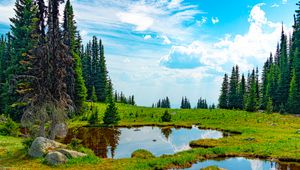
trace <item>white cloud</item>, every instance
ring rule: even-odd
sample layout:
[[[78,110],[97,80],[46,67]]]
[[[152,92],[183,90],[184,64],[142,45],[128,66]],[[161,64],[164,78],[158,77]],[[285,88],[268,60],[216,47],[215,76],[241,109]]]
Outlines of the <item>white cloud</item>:
[[[287,4],[288,2],[288,0],[282,0],[282,4]]]
[[[14,15],[14,3],[13,1],[9,1],[4,3],[0,2],[0,23],[5,24],[10,24],[10,22],[9,18],[12,18]]]
[[[150,35],[145,35],[144,38],[144,40],[148,40],[152,38],[152,36]]]
[[[163,40],[163,44],[167,44],[168,45],[172,43],[170,39],[165,35],[161,36],[161,37]]]
[[[238,64],[241,68],[242,71],[246,71],[265,61],[270,52],[274,52],[276,48],[276,43],[279,41],[281,32],[281,23],[275,23],[267,19],[265,13],[261,8],[264,4],[256,4],[252,9],[249,15],[249,27],[248,32],[244,34],[230,35],[228,34],[218,41],[214,43],[208,43],[199,41],[195,41],[187,46],[175,46],[170,50],[170,54],[166,56],[161,59],[161,63],[175,63],[175,65],[179,65],[173,61],[178,61],[178,55],[173,55],[175,50],[186,55],[185,58],[188,62],[192,58],[196,61],[200,61],[201,65],[208,66],[220,71],[224,69],[225,65],[233,65]],[[165,64],[166,67],[173,68],[171,67]]]
[[[213,24],[215,24],[219,23],[219,21],[218,17],[212,17],[212,19],[211,19]]]
[[[120,21],[126,23],[131,24],[136,26],[135,30],[138,31],[143,31],[147,30],[152,26],[154,22],[153,18],[150,17],[145,15],[146,14],[135,13],[131,13],[121,12],[123,13],[119,13],[118,16],[120,19]]]
[[[201,26],[207,22],[207,17],[202,16],[201,20],[197,20],[196,23],[198,26]]]
[[[270,6],[273,8],[278,8],[280,6],[276,3],[275,3]]]

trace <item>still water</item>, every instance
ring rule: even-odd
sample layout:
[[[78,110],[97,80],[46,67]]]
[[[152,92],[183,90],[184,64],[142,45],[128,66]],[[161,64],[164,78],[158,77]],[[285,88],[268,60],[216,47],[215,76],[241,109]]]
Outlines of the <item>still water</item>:
[[[204,139],[208,138],[217,139],[223,137],[223,133],[219,131],[213,130],[202,130],[195,126],[191,128],[166,128],[154,127],[144,126],[146,127],[132,128],[86,128],[84,127],[70,130],[67,136],[63,142],[66,143],[70,143],[71,139],[74,138],[80,139],[82,142],[81,144],[93,150],[97,156],[104,158],[126,158],[130,157],[132,152],[138,149],[145,149],[151,152],[156,156],[160,156],[164,154],[173,154],[177,152],[186,150],[190,149],[189,144],[190,141],[198,139]]]
[[[283,163],[279,163],[257,159],[249,159],[238,157],[240,158],[231,158],[220,160],[208,160],[194,164],[193,164],[191,168],[187,168],[183,170],[199,170],[206,167],[211,166],[215,166],[228,170],[300,170],[300,166],[296,164],[290,164],[292,163],[287,164]]]

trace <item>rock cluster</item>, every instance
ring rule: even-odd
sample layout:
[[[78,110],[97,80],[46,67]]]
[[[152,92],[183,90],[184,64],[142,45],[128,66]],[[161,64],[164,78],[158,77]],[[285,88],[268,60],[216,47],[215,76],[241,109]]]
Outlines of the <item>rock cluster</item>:
[[[43,137],[37,137],[33,142],[30,148],[29,149],[28,153],[31,157],[38,158],[45,157],[46,162],[50,165],[57,165],[65,163],[70,159],[75,158],[88,156],[86,154],[79,152],[71,150],[66,149],[66,145],[63,144]]]

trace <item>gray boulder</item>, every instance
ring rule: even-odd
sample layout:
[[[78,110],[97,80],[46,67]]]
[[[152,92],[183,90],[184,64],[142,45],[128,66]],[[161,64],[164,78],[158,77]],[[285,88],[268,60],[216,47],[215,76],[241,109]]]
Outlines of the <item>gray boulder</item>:
[[[57,165],[66,163],[68,161],[67,157],[63,154],[57,151],[53,151],[55,152],[50,152],[46,155],[45,159],[47,163],[47,164],[52,165]]]
[[[83,157],[87,156],[87,154],[71,150],[65,149],[59,149],[61,150],[56,150],[59,152],[63,154],[68,158],[74,158]]]
[[[33,157],[35,158],[42,157],[46,154],[50,152],[50,151],[57,150],[59,148],[65,148],[65,145],[60,143],[53,140],[48,139],[43,137],[37,137],[33,142],[30,148],[29,149],[28,154]]]

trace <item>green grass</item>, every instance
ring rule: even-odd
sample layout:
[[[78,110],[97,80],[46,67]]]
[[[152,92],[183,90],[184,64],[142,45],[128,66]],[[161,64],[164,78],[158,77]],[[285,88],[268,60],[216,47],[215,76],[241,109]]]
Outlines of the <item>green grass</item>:
[[[117,104],[121,119],[118,126],[130,126],[153,125],[164,126],[173,125],[187,127],[195,124],[203,128],[208,128],[240,133],[241,134],[219,139],[208,139],[192,141],[191,143],[195,148],[191,150],[182,152],[176,154],[147,159],[141,159],[135,158],[114,160],[112,159],[102,159],[98,162],[90,158],[78,160],[74,160],[74,163],[68,163],[64,168],[77,169],[75,168],[88,169],[158,169],[162,169],[176,167],[188,167],[194,162],[208,158],[213,158],[221,156],[241,156],[250,157],[271,158],[280,160],[300,162],[300,134],[296,133],[300,126],[300,118],[291,115],[287,115],[259,113],[251,113],[243,111],[221,110],[191,110],[167,109],[172,115],[171,121],[167,123],[161,121],[161,117],[166,109],[139,107]],[[11,138],[8,140],[4,137],[0,137],[0,168],[4,161],[6,166],[13,166],[19,168],[29,168],[42,167],[46,169],[51,167],[41,164],[41,160],[33,160],[24,156],[24,151],[22,152],[21,138]],[[87,121],[82,121],[82,116],[69,121],[70,127],[72,127],[88,125]],[[101,121],[107,105],[98,103],[93,105],[99,109],[99,116]],[[14,160],[15,155],[22,154],[21,158]],[[102,122],[98,122],[100,127]],[[89,113],[86,111],[87,118]]]

